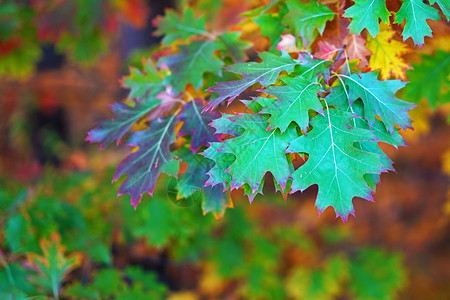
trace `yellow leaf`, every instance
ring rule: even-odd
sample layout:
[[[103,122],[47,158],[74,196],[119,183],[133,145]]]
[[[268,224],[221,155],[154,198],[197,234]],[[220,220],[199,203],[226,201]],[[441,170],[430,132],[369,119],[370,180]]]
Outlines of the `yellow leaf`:
[[[388,80],[391,76],[398,79],[406,79],[405,71],[412,68],[402,57],[402,56],[412,51],[406,44],[404,44],[392,38],[395,33],[388,25],[381,24],[381,32],[373,39],[368,42],[366,46],[373,54],[370,58],[369,65],[373,70],[380,70],[380,80]]]
[[[198,300],[199,298],[194,292],[190,291],[181,291],[179,292],[175,292],[170,294],[168,298],[168,300]]]
[[[220,277],[218,273],[215,265],[211,264],[207,264],[204,268],[204,272],[203,272],[199,282],[199,288],[203,295],[207,295],[208,298],[212,298],[217,297],[222,293],[226,286],[226,281]]]

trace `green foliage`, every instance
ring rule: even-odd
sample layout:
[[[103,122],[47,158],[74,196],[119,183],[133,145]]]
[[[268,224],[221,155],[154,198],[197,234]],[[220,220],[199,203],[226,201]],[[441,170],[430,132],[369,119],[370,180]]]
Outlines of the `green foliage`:
[[[439,51],[434,55],[421,55],[422,61],[421,63],[413,64],[413,70],[408,71],[407,74],[410,83],[405,87],[404,92],[405,98],[412,100],[414,99],[418,105],[423,98],[427,99],[430,107],[434,109],[443,104],[448,103],[450,94],[450,82],[448,75],[450,72],[450,57],[449,53],[443,51]]]
[[[349,214],[354,214],[352,200],[354,196],[370,200],[372,199],[371,188],[365,183],[364,174],[378,174],[382,171],[382,167],[376,154],[362,151],[354,147],[354,143],[374,140],[375,138],[371,131],[358,128],[350,128],[349,121],[355,116],[351,114],[326,110],[325,116],[317,115],[312,121],[313,131],[292,141],[287,152],[309,153],[309,160],[292,174],[293,180],[292,187],[293,191],[300,190],[302,191],[313,184],[317,184],[319,188],[316,204],[320,214],[329,206],[333,206],[337,215],[345,221]]]
[[[349,237],[338,233],[332,227],[323,229],[323,236],[331,236],[333,245],[341,245],[338,252],[326,250],[321,245],[331,243],[329,238],[316,238],[296,226],[277,224],[267,225],[250,216],[239,206],[229,212],[222,222],[217,222],[211,217],[201,215],[200,202],[182,209],[170,201],[164,184],[156,189],[152,201],[144,201],[136,211],[115,196],[107,181],[111,172],[99,172],[94,176],[88,173],[74,173],[70,175],[49,170],[39,183],[30,189],[24,203],[22,184],[2,179],[2,186],[8,186],[10,192],[8,209],[0,212],[7,221],[22,216],[29,216],[27,239],[19,239],[15,247],[28,256],[14,255],[12,246],[6,240],[0,240],[0,293],[2,299],[53,296],[56,291],[63,298],[86,299],[164,299],[170,294],[168,287],[159,281],[155,272],[134,267],[117,268],[93,253],[92,248],[98,243],[103,245],[107,255],[112,256],[111,245],[137,245],[143,242],[146,246],[166,250],[173,266],[188,264],[213,267],[212,271],[203,271],[205,276],[216,276],[221,285],[240,282],[237,292],[242,298],[251,299],[297,298],[301,295],[319,295],[325,298],[348,295],[350,287],[355,295],[361,298],[372,296],[384,298],[392,298],[404,282],[405,271],[399,256],[388,254],[372,248],[363,249],[354,256],[352,248],[347,248]],[[312,259],[318,255],[324,258],[320,266],[298,263],[281,268],[280,261],[292,251],[300,251]],[[82,257],[85,265],[90,262],[95,271],[82,280],[78,271],[73,272],[73,261]],[[361,282],[370,275],[371,295],[364,287],[368,282]],[[271,209],[285,209],[285,204],[274,205],[272,200]],[[0,228],[0,236],[4,236],[6,228]],[[19,205],[21,210],[8,210]]]
[[[163,43],[169,45],[178,39],[185,40],[195,35],[207,35],[208,33],[205,26],[205,17],[196,18],[194,10],[190,8],[185,8],[182,15],[176,13],[172,11],[168,11],[164,18],[157,19],[158,30],[156,32],[157,35],[164,36],[162,42]]]
[[[295,268],[289,275],[287,282],[287,290],[289,295],[294,299],[334,299],[343,292],[343,283],[349,279],[349,260],[343,255],[336,254],[327,258],[322,268],[310,269],[302,267]]]
[[[394,130],[394,123],[404,129],[411,128],[411,120],[408,113],[415,105],[401,100],[395,97],[396,92],[406,85],[399,80],[381,81],[377,80],[377,74],[373,73],[366,73],[364,74],[354,74],[350,76],[343,75],[345,82],[349,87],[349,101],[350,105],[357,99],[361,99],[364,104],[364,116],[371,127],[375,122],[375,115],[378,115],[382,120],[387,130],[392,133]]]
[[[79,282],[76,282],[68,286],[65,291],[65,295],[76,299],[80,298],[87,299],[104,299],[108,298],[121,299],[163,299],[167,291],[167,287],[158,282],[154,274],[145,272],[139,268],[133,267],[128,267],[124,272],[114,269],[104,269],[97,272],[94,276],[92,282],[87,285],[83,285]],[[132,283],[128,284],[130,280]]]
[[[366,28],[371,36],[374,37],[379,33],[379,19],[381,19],[383,23],[388,23],[390,14],[386,7],[385,0],[356,0],[354,5],[346,10],[344,16],[352,19],[352,20],[349,26],[350,32],[360,34],[363,29]]]
[[[185,90],[186,85],[190,83],[197,89],[203,85],[203,74],[207,72],[217,75],[221,74],[222,61],[215,57],[214,52],[219,49],[220,45],[218,43],[209,41],[195,41],[188,45],[180,47],[180,53],[164,57],[159,62],[168,66],[171,70],[172,74],[165,78],[165,83],[171,85],[177,93]],[[196,72],[191,72],[195,65]]]
[[[438,10],[425,4],[420,0],[404,0],[403,4],[398,12],[397,12],[394,23],[401,24],[406,18],[405,26],[403,32],[403,40],[407,40],[410,36],[413,39],[414,43],[420,46],[424,44],[424,36],[432,36],[432,32],[430,27],[428,26],[427,21],[428,19],[433,20],[439,20],[440,18],[438,12]]]
[[[317,95],[320,89],[320,85],[318,83],[312,82],[300,76],[298,77],[287,77],[280,80],[287,85],[268,87],[267,93],[277,98],[276,102],[264,108],[261,112],[270,114],[271,118],[268,119],[269,125],[268,129],[272,129],[279,128],[283,133],[287,129],[291,122],[295,122],[305,133],[309,124],[309,109],[323,114],[323,110],[318,96]]]
[[[130,67],[130,75],[126,76],[122,78],[122,85],[126,88],[130,90],[128,98],[131,99],[137,98],[142,99],[147,99],[157,94],[162,91],[162,81],[161,76],[155,66],[151,60],[144,60],[142,64],[143,64],[143,69],[142,71],[135,67]]]
[[[350,271],[353,279],[352,281],[351,288],[355,294],[357,299],[394,299],[395,291],[398,287],[404,284],[406,275],[400,266],[402,261],[398,255],[388,255],[382,250],[374,248],[366,248],[360,250],[356,257],[350,264]]]
[[[448,22],[449,20],[450,22],[450,7],[449,3],[444,0],[445,1],[439,0],[429,0],[430,4],[433,5],[436,3],[438,4],[443,14],[446,16]]]
[[[297,136],[294,128],[290,127],[282,135],[278,129],[266,131],[266,122],[267,118],[259,115],[249,114],[244,114],[233,117],[232,121],[244,129],[244,133],[237,137],[224,141],[219,151],[232,154],[236,157],[235,161],[227,169],[228,173],[233,174],[230,184],[231,189],[237,188],[247,184],[253,193],[257,191],[266,172],[270,171],[276,180],[281,186],[284,193],[291,169],[289,161],[286,157],[285,151],[290,141]]]
[[[323,4],[312,1],[305,3],[293,0],[286,0],[286,4],[288,11],[283,20],[291,29],[295,34],[295,35],[300,37],[304,46],[309,46],[314,40],[318,34],[322,34],[325,28],[327,21],[332,21],[336,14]]]

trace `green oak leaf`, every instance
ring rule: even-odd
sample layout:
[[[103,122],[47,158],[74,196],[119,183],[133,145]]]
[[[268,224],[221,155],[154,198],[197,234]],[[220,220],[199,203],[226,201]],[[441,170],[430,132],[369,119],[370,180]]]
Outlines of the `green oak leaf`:
[[[303,52],[299,53],[299,54],[298,60],[300,61],[300,65],[296,66],[295,71],[294,69],[293,75],[301,76],[309,80],[313,81],[317,81],[317,77],[320,75],[328,80],[330,71],[329,67],[332,63],[326,60],[316,58],[308,53]]]
[[[205,185],[210,186],[215,186],[218,184],[222,184],[229,189],[232,177],[231,174],[225,172],[235,160],[235,156],[232,154],[219,151],[219,148],[223,146],[223,143],[219,142],[212,142],[208,148],[201,153],[203,155],[207,158],[215,162],[214,166],[206,173],[209,177],[205,183]]]
[[[222,182],[226,188],[230,189],[231,175],[232,174],[226,173],[229,166],[235,161],[235,157],[233,154],[221,152],[219,149],[223,144],[218,142],[216,143],[210,143],[210,147],[203,152],[202,154],[216,162],[215,166],[208,172],[209,178],[206,185],[215,185]],[[222,117],[212,122],[212,126],[217,128],[216,133],[220,133],[222,130],[227,132],[228,134],[236,137],[240,135],[244,132],[243,128],[229,119],[233,116],[225,114]],[[274,103],[277,99],[261,97],[257,97],[250,101],[240,100],[255,113],[260,111],[265,107]],[[246,194],[251,203],[258,193],[262,195],[264,183],[264,178],[263,178],[259,187],[256,191],[252,191],[251,187],[248,184],[244,184],[244,194]],[[274,178],[274,184],[277,191],[280,191],[285,199],[290,191],[290,185],[292,181],[290,178],[284,191]],[[292,162],[288,160],[292,173],[293,169]]]
[[[205,183],[208,178],[206,172],[212,168],[213,162],[209,159],[207,159],[203,156],[199,154],[194,154],[191,150],[184,148],[177,151],[177,155],[182,159],[182,161],[188,164],[188,167],[186,171],[183,175],[178,181],[177,188],[178,192],[177,197],[180,198],[186,198],[190,196],[204,187]]]
[[[449,102],[450,94],[450,81],[448,75],[450,72],[450,54],[439,49],[435,55],[421,55],[422,63],[413,64],[413,70],[409,70],[407,73],[407,77],[410,82],[406,86],[404,90],[404,95],[406,99],[413,101],[418,104],[422,99],[426,98],[431,108],[434,109],[438,106]]]
[[[242,114],[232,117],[232,121],[244,128],[245,130],[243,134],[235,138],[225,140],[219,151],[232,154],[237,158],[226,171],[232,175],[230,187],[233,189],[243,186],[247,183],[253,192],[257,191],[260,187],[261,181],[267,172],[271,172],[275,179],[284,191],[290,175],[290,166],[285,151],[288,146],[290,141],[298,136],[294,127],[289,127],[282,135],[278,129],[270,131],[266,131],[267,123],[267,116],[251,114]]]
[[[130,89],[130,92],[128,97],[129,99],[138,98],[148,98],[154,96],[163,90],[162,80],[154,64],[151,60],[143,61],[143,69],[142,71],[134,67],[130,67],[130,75],[123,77],[121,81],[123,87]]]
[[[275,83],[281,71],[285,71],[289,73],[294,70],[295,65],[300,63],[296,60],[292,59],[284,50],[280,56],[268,52],[264,52],[259,55],[263,62],[258,63],[254,62],[246,63],[238,63],[230,66],[229,71],[242,75],[242,79],[233,81],[219,82],[214,86],[208,89],[207,91],[219,93],[219,96],[211,100],[205,107],[204,112],[212,110],[218,106],[223,101],[228,99],[228,105],[245,90],[256,83],[260,83],[260,85],[265,86]]]
[[[216,219],[221,218],[224,214],[226,208],[233,208],[233,204],[229,193],[224,192],[223,187],[219,185],[212,187],[204,187],[203,192],[204,198],[202,202],[202,211],[205,216],[208,212],[212,213]]]
[[[259,26],[262,35],[269,38],[271,46],[271,48],[275,48],[281,40],[281,36],[285,28],[285,26],[281,24],[282,19],[280,16],[273,14],[262,14],[253,18],[254,22]]]
[[[380,161],[382,164],[385,171],[395,171],[392,160],[382,151],[378,144],[380,141],[391,145],[397,148],[406,145],[403,137],[399,134],[399,130],[395,128],[393,133],[388,132],[383,124],[380,120],[376,119],[372,127],[370,127],[368,122],[362,118],[353,118],[350,122],[351,126],[368,130],[372,130],[374,135],[379,139],[375,141],[363,141],[354,144],[356,148],[364,151],[374,153],[380,156]],[[327,103],[335,107],[341,111],[346,111],[360,116],[364,115],[364,108],[361,101],[355,101],[350,107],[349,102],[349,97],[348,90],[343,85],[339,85],[332,88],[331,93],[326,98]],[[374,189],[380,182],[380,174],[366,174],[365,178],[369,186]]]
[[[394,123],[404,129],[411,128],[411,120],[407,112],[416,106],[411,103],[399,99],[394,95],[398,90],[404,87],[406,83],[399,80],[378,81],[376,72],[365,73],[353,74],[351,76],[343,75],[338,75],[344,79],[345,84],[349,86],[349,93],[350,105],[359,98],[364,102],[364,117],[368,122],[371,127],[374,124],[376,119],[375,115],[378,115],[382,120],[387,130],[392,133],[394,130]]]
[[[166,83],[172,85],[173,89],[178,92],[184,91],[186,85],[190,83],[198,90],[203,84],[203,75],[206,71],[217,75],[221,75],[221,67],[223,66],[223,62],[214,55],[214,52],[220,48],[220,46],[217,42],[211,41],[195,41],[188,45],[180,46],[180,53],[164,57],[161,58],[159,63],[167,65],[171,69],[171,74],[163,80]]]
[[[355,115],[350,113],[327,109],[325,115],[316,115],[311,122],[313,129],[309,133],[292,141],[286,152],[293,153],[308,153],[309,159],[293,173],[292,191],[302,191],[314,184],[318,184],[318,192],[316,203],[319,213],[323,212],[327,207],[332,206],[339,217],[345,222],[350,214],[354,214],[352,199],[356,197],[372,200],[372,189],[365,183],[364,174],[378,174],[384,170],[378,155],[360,150],[355,147],[354,143],[358,142],[375,140],[376,138],[371,131],[350,126],[349,122]]]
[[[259,113],[262,109],[270,105],[274,104],[277,100],[273,98],[261,97],[256,97],[251,100],[241,100],[241,102],[245,104],[249,109],[255,113]]]
[[[197,19],[195,16],[194,10],[190,8],[183,9],[183,14],[178,14],[172,10],[167,11],[164,17],[158,17],[155,22],[158,27],[155,34],[159,36],[165,35],[161,43],[168,45],[174,42],[179,39],[186,40],[191,37],[195,35],[210,35],[206,30],[205,22],[205,18],[201,17]]]
[[[235,61],[241,61],[245,60],[246,56],[245,51],[252,45],[248,42],[244,41],[239,38],[241,34],[240,32],[225,32],[218,37],[218,42],[221,43],[221,48],[225,56],[229,56]]]
[[[355,4],[346,10],[343,16],[352,19],[352,20],[349,26],[350,33],[360,34],[363,29],[366,28],[371,36],[374,37],[379,33],[379,19],[381,19],[383,23],[388,23],[390,14],[386,7],[385,0],[354,0]]]
[[[447,19],[447,21],[450,21],[450,2],[447,0],[429,0],[430,4],[433,5],[436,3],[438,4],[441,9],[442,12]]]
[[[213,161],[199,154],[193,154],[190,150],[183,148],[178,153],[184,162],[188,163],[188,169],[178,181],[177,188],[178,191],[177,198],[186,198],[201,190],[202,195],[202,209],[204,214],[211,212],[216,218],[220,218],[224,213],[225,209],[228,207],[233,207],[229,193],[224,192],[224,185],[220,184],[211,186],[207,183],[208,175],[207,171],[211,169],[214,163]]]
[[[131,200],[131,204],[136,208],[140,201],[143,193],[147,192],[152,195],[159,175],[163,170],[164,165],[172,160],[173,156],[169,148],[170,144],[175,141],[175,134],[174,130],[175,124],[175,115],[165,118],[159,118],[152,121],[147,130],[134,133],[127,142],[130,146],[139,147],[138,150],[132,153],[120,162],[114,175],[114,181],[118,180],[122,175],[128,174],[128,176],[119,189],[118,195],[126,194],[130,194]]]
[[[318,82],[313,82],[300,76],[296,77],[284,77],[280,80],[286,84],[282,86],[272,86],[265,90],[265,93],[276,97],[278,101],[264,108],[260,113],[270,114],[268,130],[279,128],[281,133],[285,132],[289,125],[294,122],[306,133],[309,122],[309,111],[312,110],[323,114],[322,106],[319,98],[318,93],[321,88]]]
[[[424,37],[427,36],[432,37],[432,31],[426,21],[428,19],[435,20],[435,21],[440,19],[438,12],[438,10],[428,5],[424,4],[422,0],[403,0],[403,3],[400,9],[396,14],[394,24],[400,24],[406,19],[405,27],[404,27],[402,35],[403,35],[403,41],[411,37],[416,45],[421,47],[424,43]]]
[[[334,12],[324,5],[315,1],[312,1],[305,3],[295,0],[287,0],[286,3],[288,9],[288,13],[284,16],[283,21],[288,26],[293,29],[296,35],[301,37],[304,46],[309,46],[317,35],[323,33],[327,21],[331,21],[335,16]]]
[[[230,114],[222,114],[222,116],[221,117],[214,120],[209,124],[216,129],[215,134],[223,134],[235,136],[235,137],[241,135],[244,131],[244,129],[240,126],[232,121],[231,122],[231,118],[234,116]]]

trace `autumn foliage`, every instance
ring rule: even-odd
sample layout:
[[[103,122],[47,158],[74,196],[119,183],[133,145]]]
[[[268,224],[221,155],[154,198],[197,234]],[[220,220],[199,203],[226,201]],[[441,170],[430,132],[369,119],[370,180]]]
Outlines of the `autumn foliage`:
[[[266,181],[273,179],[274,186],[285,196],[318,185],[316,206],[321,214],[330,205],[345,223],[350,213],[354,215],[353,198],[358,197],[372,201],[381,173],[394,170],[393,163],[379,146],[381,142],[397,147],[406,145],[399,132],[413,127],[408,113],[415,105],[397,97],[405,93],[407,100],[418,103],[427,96],[416,80],[405,87],[406,71],[412,68],[406,55],[413,56],[424,45],[426,38],[433,45],[431,26],[444,27],[449,14],[446,6],[439,2],[433,7],[418,0],[390,1],[388,10],[385,1],[303,1],[286,0],[258,6],[241,14],[241,21],[229,29],[217,28],[193,7],[177,12],[170,10],[155,20],[158,35],[163,37],[159,51],[143,62],[143,72],[132,68],[131,75],[123,79],[123,85],[131,91],[126,103],[113,105],[115,117],[89,132],[88,141],[101,143],[101,149],[113,141],[126,144],[137,149],[118,165],[114,181],[127,174],[118,194],[130,194],[132,205],[136,207],[144,193],[152,194],[160,172],[178,178],[178,200],[202,194],[204,213],[211,212],[219,218],[232,203],[228,191],[241,188],[251,201],[262,191]],[[143,120],[148,125],[146,130],[134,132],[132,125]],[[445,76],[448,65],[448,59],[436,71],[438,78]],[[180,164],[187,165],[187,171],[179,172]],[[423,91],[413,95],[407,91],[419,90]],[[414,78],[414,70],[408,75]]]

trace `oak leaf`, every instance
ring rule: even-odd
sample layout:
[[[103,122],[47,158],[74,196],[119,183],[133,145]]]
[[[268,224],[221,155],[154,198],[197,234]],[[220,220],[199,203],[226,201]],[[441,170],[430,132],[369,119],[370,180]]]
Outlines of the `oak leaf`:
[[[380,33],[374,39],[370,39],[366,46],[372,53],[369,64],[372,70],[380,70],[380,80],[386,80],[392,77],[405,80],[406,76],[405,72],[412,67],[401,57],[404,55],[411,52],[411,49],[405,44],[394,39],[395,31],[387,26],[383,26]]]
[[[356,116],[350,113],[327,109],[324,116],[316,115],[311,122],[314,130],[292,141],[286,152],[293,153],[308,153],[309,159],[293,173],[292,191],[302,191],[314,184],[318,184],[318,191],[316,206],[320,213],[330,206],[334,207],[337,217],[341,217],[345,223],[349,214],[354,214],[352,199],[356,197],[372,200],[372,190],[363,179],[365,174],[379,174],[384,169],[379,159],[379,155],[358,149],[353,145],[358,142],[377,140],[371,131],[349,126],[349,121]]]

